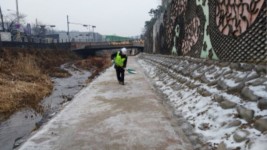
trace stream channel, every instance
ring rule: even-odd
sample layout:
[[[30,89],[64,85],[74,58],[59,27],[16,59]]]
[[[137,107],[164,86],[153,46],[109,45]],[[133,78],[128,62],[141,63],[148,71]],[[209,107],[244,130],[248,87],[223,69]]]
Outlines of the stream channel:
[[[42,114],[36,112],[35,110],[28,108],[23,109],[13,114],[9,119],[5,121],[0,123],[0,150],[10,150],[18,148],[22,143],[26,141],[34,130],[38,130],[39,127],[45,123],[66,106],[81,89],[86,86],[86,81],[91,74],[89,71],[81,70],[77,68],[73,65],[63,64],[61,68],[68,71],[72,76],[65,78],[52,78],[54,86],[53,90],[51,95],[47,97],[42,100],[41,105],[43,106],[44,110]]]

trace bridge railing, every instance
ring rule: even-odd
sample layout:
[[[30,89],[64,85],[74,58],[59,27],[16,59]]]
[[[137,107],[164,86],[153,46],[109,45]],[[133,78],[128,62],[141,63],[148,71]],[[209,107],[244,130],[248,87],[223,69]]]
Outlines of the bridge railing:
[[[142,40],[136,40],[132,41],[111,41],[95,42],[73,42],[71,43],[80,44],[86,44],[94,46],[95,45],[119,45],[130,44],[134,44],[143,45],[144,43],[144,41]]]

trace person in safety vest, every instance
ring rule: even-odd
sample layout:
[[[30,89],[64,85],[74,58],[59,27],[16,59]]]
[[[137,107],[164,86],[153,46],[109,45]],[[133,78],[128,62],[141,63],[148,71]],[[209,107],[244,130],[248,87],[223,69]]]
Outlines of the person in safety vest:
[[[125,70],[127,63],[127,50],[126,48],[122,48],[121,50],[117,52],[112,54],[111,56],[111,60],[112,59],[114,63],[114,67],[116,71],[117,77],[117,81],[118,79],[119,84],[124,85],[124,76]]]

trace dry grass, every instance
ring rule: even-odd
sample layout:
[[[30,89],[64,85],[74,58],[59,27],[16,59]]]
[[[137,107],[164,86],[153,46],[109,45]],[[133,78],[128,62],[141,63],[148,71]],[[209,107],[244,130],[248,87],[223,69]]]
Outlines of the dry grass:
[[[43,80],[33,82],[21,81],[13,81],[11,82],[6,80],[7,82],[6,84],[2,85],[0,85],[0,96],[1,94],[0,103],[0,113],[8,114],[13,112],[23,107],[31,107],[39,111],[41,110],[38,106],[39,101],[44,97],[50,94],[52,89],[52,84],[49,79],[48,81],[45,77]]]
[[[26,107],[30,107],[34,109],[39,112],[43,110],[39,103],[43,98],[51,94],[53,87],[50,77],[66,77],[70,75],[69,73],[64,70],[60,69],[60,65],[67,62],[73,62],[78,67],[86,70],[90,70],[92,74],[88,80],[89,82],[102,71],[111,65],[110,57],[111,56],[107,54],[103,56],[88,57],[87,59],[82,60],[78,60],[79,58],[73,54],[67,51],[53,50],[42,50],[4,49],[0,49],[0,121],[2,116],[8,116],[20,109]]]
[[[71,60],[76,59],[73,55],[67,52],[47,50],[32,50],[4,49],[0,49],[0,114],[9,115],[19,109],[23,107],[30,107],[35,109],[38,111],[40,110],[39,103],[43,98],[51,93],[53,86],[51,81],[49,75],[53,76],[54,75],[64,77],[70,74],[59,69],[59,67],[61,64]]]
[[[109,54],[105,54],[102,56],[93,56],[89,57],[86,59],[77,61],[75,64],[78,67],[86,70],[90,70],[92,74],[88,79],[88,83],[89,82],[97,76],[98,76],[100,72],[101,72],[107,68],[111,66],[111,61],[110,56]]]

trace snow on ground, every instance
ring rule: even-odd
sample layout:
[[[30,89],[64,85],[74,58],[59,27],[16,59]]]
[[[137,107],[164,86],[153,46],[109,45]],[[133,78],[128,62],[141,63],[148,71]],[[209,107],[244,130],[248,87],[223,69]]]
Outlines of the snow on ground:
[[[253,91],[254,94],[258,96],[263,98],[267,98],[267,91],[265,91],[266,87],[267,86],[261,86],[263,85],[259,86],[250,86],[249,89]]]
[[[254,142],[250,148],[246,140],[239,143],[234,140],[233,136],[234,134],[242,136],[245,133],[240,130],[238,126],[228,126],[229,123],[237,120],[241,121],[242,125],[247,123],[242,119],[236,117],[236,109],[223,109],[219,107],[219,103],[212,101],[212,96],[204,97],[197,92],[196,88],[191,89],[178,82],[175,81],[169,74],[162,71],[155,66],[142,60],[138,60],[139,64],[144,68],[148,76],[153,79],[155,86],[161,91],[162,91],[167,98],[170,104],[175,110],[176,114],[182,114],[183,117],[194,127],[196,132],[204,136],[204,137],[211,147],[215,147],[222,142],[226,143],[227,148],[233,148],[231,149],[239,148],[243,150],[262,150],[267,149],[267,136],[262,134],[261,132],[249,126],[243,127],[250,133],[246,136]],[[239,97],[229,94],[223,92],[223,96],[235,103],[241,104],[253,110],[259,110],[254,113],[257,115],[266,115],[267,111],[260,111],[257,106],[255,102],[242,103]],[[219,93],[220,91],[215,88],[210,87],[200,82],[195,81],[196,84],[200,84],[200,88],[201,87],[205,89],[214,95]],[[267,92],[256,92],[258,91],[263,91],[258,89],[266,88],[263,86],[256,87],[251,87],[251,89],[255,94],[263,97],[267,96]],[[246,74],[237,72],[236,76],[242,78],[249,76],[254,73]],[[233,81],[227,78],[226,83],[231,86],[235,86],[237,84]],[[196,71],[192,73],[196,76],[200,75]],[[230,70],[225,67],[224,71]]]

